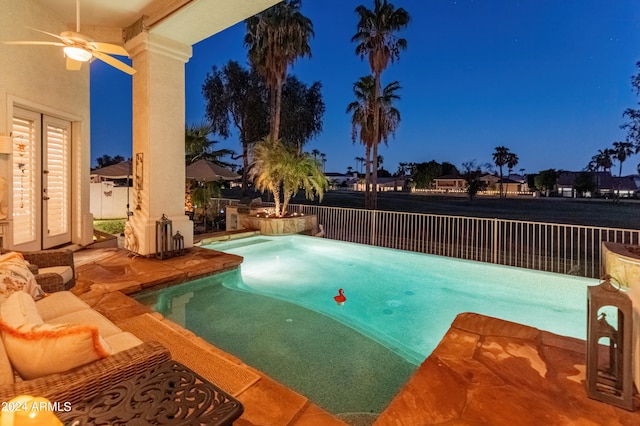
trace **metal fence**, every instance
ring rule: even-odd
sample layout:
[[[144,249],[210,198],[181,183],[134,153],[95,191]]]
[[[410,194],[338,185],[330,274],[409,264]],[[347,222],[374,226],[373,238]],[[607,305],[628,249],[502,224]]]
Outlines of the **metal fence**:
[[[602,242],[613,242],[632,245],[640,245],[640,230],[484,218],[384,211],[305,205],[290,205],[288,211],[318,216],[318,223],[323,225],[326,238],[431,254],[559,273],[598,278],[601,274],[600,250]],[[224,199],[214,199],[219,211],[230,205],[236,204],[238,200]],[[262,204],[266,206],[272,206],[271,202]]]

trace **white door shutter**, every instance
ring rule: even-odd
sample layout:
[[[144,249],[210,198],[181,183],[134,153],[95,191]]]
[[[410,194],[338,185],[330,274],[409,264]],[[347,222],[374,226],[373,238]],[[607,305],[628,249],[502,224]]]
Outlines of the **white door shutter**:
[[[43,143],[43,215],[45,220],[43,230],[43,247],[47,248],[68,242],[70,238],[70,132],[71,122],[44,116],[43,121],[44,138]]]
[[[13,222],[13,244],[18,245],[36,241],[38,236],[38,213],[40,206],[37,198],[39,190],[38,180],[39,169],[37,160],[40,142],[40,115],[27,111],[16,109],[13,119],[12,135],[13,139],[13,212],[12,216]]]

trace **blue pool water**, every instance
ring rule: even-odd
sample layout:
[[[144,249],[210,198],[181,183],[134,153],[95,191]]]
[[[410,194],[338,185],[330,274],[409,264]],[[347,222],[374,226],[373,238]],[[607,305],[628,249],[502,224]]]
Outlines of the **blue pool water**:
[[[382,248],[296,235],[274,237],[258,236],[209,244],[207,248],[244,256],[240,277],[224,284],[233,288],[294,303],[333,318],[357,330],[397,353],[417,366],[432,352],[458,313],[474,312],[528,325],[562,335],[586,339],[586,286],[598,284],[596,280]],[[348,301],[340,306],[332,298],[343,288]]]

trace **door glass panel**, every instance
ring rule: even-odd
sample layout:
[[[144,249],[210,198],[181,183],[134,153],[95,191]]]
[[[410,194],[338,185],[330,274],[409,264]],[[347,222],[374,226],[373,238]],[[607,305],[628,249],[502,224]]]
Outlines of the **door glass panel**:
[[[47,213],[47,227],[45,231],[49,237],[65,234],[69,231],[69,162],[69,126],[59,125],[47,120],[45,129],[46,139],[46,162],[44,166],[45,180],[44,196]]]
[[[37,165],[36,161],[37,151],[37,144],[40,140],[39,129],[39,124],[33,117],[23,116],[14,116],[12,132],[13,140],[13,245],[35,241],[37,237],[37,211],[38,205],[36,197],[36,179]]]

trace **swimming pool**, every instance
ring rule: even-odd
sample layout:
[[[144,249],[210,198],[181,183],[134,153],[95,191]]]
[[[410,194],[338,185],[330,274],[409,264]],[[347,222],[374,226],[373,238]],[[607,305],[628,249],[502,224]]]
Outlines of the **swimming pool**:
[[[391,349],[417,365],[432,352],[459,312],[474,312],[528,325],[563,335],[586,339],[586,286],[597,284],[596,280],[469,261],[304,236],[295,235],[275,237],[258,236],[209,244],[208,248],[244,256],[241,268],[243,279],[235,284],[240,289],[289,301],[330,316],[356,329]],[[344,305],[337,305],[333,298],[341,287],[347,299]]]
[[[302,393],[333,413],[360,411],[379,412],[416,368],[434,349],[458,313],[474,312],[528,325],[560,334],[584,339],[586,335],[586,286],[597,284],[595,280],[349,243],[319,238],[295,235],[274,237],[258,236],[209,244],[208,248],[240,255],[245,257],[240,269],[138,296],[138,300],[218,346]],[[339,306],[334,300],[341,287],[347,302]],[[387,350],[383,350],[357,336],[361,333]]]

